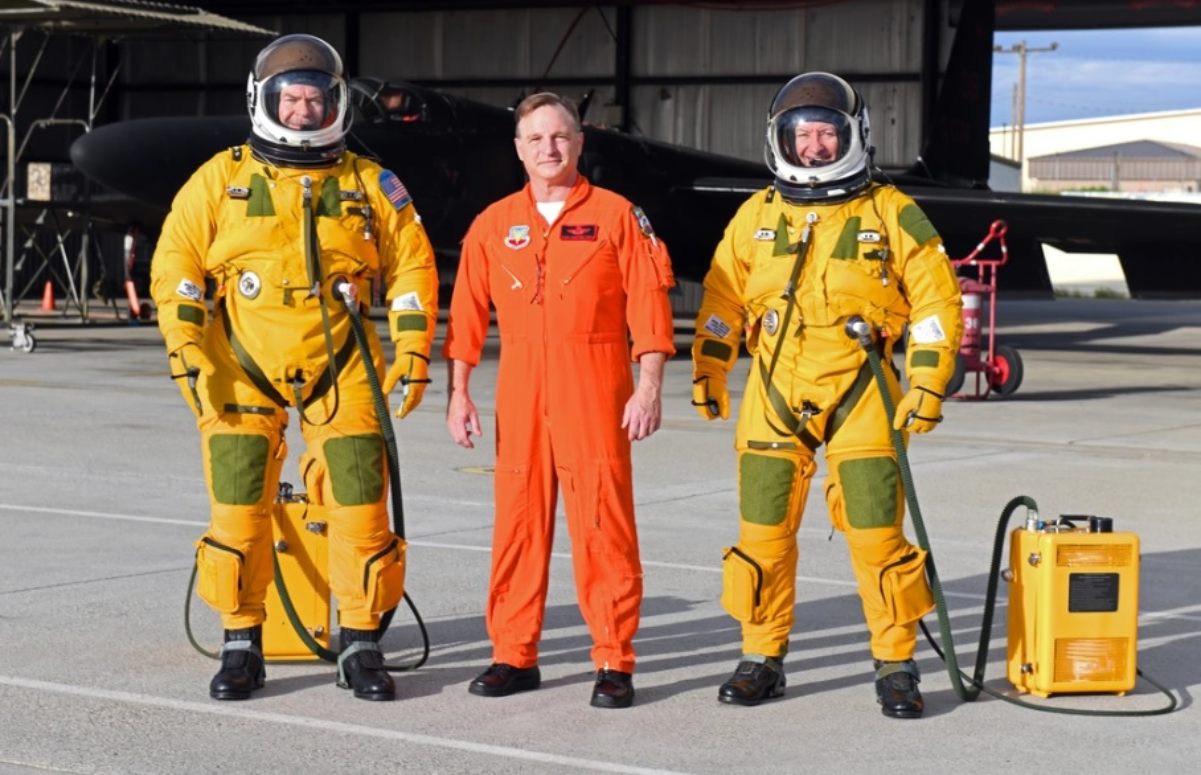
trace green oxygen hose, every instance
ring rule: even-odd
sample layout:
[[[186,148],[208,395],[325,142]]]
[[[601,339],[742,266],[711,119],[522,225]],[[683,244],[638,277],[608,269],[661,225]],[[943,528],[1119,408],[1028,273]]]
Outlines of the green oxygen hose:
[[[1065,714],[1095,716],[1146,716],[1170,713],[1178,707],[1176,697],[1166,688],[1137,669],[1137,674],[1168,697],[1170,703],[1157,709],[1134,711],[1104,711],[1049,707],[1023,701],[989,688],[983,682],[987,660],[1004,544],[1010,517],[1021,505],[1037,514],[1038,505],[1030,496],[1020,495],[1010,500],[1002,511],[995,534],[979,642],[973,674],[970,678],[961,671],[955,649],[944,595],[918,502],[902,433],[890,423],[890,434],[896,455],[906,501],[919,546],[927,552],[926,571],[935,601],[940,636],[945,648],[940,648],[922,620],[921,627],[932,647],[945,663],[955,694],[965,702],[975,701],[981,692],[1012,704],[1041,711]],[[896,409],[889,390],[880,357],[873,340],[871,326],[860,316],[852,316],[845,325],[845,332],[865,350],[888,419],[894,417]]]

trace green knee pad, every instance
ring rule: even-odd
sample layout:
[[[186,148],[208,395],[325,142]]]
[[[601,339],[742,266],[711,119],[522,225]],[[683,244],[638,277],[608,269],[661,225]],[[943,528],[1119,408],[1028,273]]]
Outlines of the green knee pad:
[[[899,494],[897,465],[891,457],[870,457],[843,461],[838,464],[838,471],[847,522],[851,528],[862,529],[889,527],[897,524],[902,512]]]
[[[788,515],[789,503],[797,472],[797,463],[788,458],[748,453],[741,453],[739,463],[739,492],[741,516],[743,520],[756,524],[771,526],[783,524]]]
[[[343,506],[356,506],[372,504],[380,500],[384,493],[384,449],[382,437],[378,434],[361,434],[329,439],[324,443],[323,450],[333,496],[337,504]]]
[[[262,501],[268,458],[268,440],[265,436],[246,434],[215,434],[208,440],[213,497],[218,503],[238,506],[253,505]]]

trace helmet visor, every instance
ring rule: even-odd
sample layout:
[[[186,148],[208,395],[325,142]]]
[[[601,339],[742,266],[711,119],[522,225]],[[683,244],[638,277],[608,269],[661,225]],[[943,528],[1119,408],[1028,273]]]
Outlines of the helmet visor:
[[[294,70],[270,77],[263,85],[261,93],[262,107],[268,119],[283,128],[300,131],[316,131],[332,126],[340,114],[345,95],[339,79],[330,74],[313,70]]]
[[[843,113],[823,107],[806,106],[787,110],[773,120],[774,141],[780,158],[789,165],[805,168],[815,168],[833,164],[843,158],[849,151],[851,142],[851,128],[849,118]]]

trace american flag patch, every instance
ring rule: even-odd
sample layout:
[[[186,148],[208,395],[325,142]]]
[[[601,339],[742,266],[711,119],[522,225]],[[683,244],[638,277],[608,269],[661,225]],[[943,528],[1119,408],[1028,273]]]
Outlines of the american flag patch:
[[[409,193],[403,184],[394,173],[389,170],[382,170],[379,177],[380,188],[394,207],[398,211],[411,204],[412,200]]]

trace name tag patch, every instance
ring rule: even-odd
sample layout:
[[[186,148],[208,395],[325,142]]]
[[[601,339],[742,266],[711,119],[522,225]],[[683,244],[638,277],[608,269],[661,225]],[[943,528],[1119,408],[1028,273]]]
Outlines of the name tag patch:
[[[776,230],[765,228],[759,228],[754,234],[753,238],[758,241],[774,241],[776,237]]]
[[[564,224],[561,228],[560,235],[561,239],[567,241],[597,241],[599,229],[597,225],[593,224]]]
[[[878,231],[870,230],[858,232],[857,238],[859,242],[866,243],[880,243],[882,238],[881,235]]]

